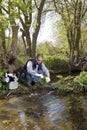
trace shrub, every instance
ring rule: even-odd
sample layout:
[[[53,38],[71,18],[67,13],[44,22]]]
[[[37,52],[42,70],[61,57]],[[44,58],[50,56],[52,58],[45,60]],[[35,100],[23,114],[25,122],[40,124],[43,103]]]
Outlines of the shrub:
[[[74,78],[74,82],[78,82],[84,85],[86,89],[87,87],[87,72],[81,72],[79,76],[77,76]]]
[[[55,72],[60,73],[63,71],[63,72],[67,72],[68,66],[68,60],[66,56],[62,54],[58,54],[60,55],[48,56],[47,56],[43,59],[46,59],[44,61],[47,66],[50,70],[51,72]]]

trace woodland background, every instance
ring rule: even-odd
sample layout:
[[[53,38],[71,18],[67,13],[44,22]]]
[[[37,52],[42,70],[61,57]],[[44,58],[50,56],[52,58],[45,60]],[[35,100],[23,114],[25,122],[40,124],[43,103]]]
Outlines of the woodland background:
[[[12,72],[16,70],[25,63],[27,59],[35,57],[37,53],[43,53],[45,61],[51,72],[68,72],[70,73],[73,69],[78,70],[87,70],[87,36],[86,37],[87,31],[87,0],[0,0],[0,66]],[[55,24],[55,28],[59,31],[55,34],[58,39],[55,44],[52,43],[48,41],[39,42],[37,41],[41,26],[44,21],[46,16],[49,12],[53,12],[58,18],[57,24]]]

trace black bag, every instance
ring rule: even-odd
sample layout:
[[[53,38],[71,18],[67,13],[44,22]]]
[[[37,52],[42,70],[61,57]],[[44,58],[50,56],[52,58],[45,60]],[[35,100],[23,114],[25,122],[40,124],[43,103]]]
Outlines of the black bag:
[[[26,78],[26,74],[27,70],[26,70],[25,66],[24,66],[21,71],[20,73],[20,77],[25,79]]]
[[[27,67],[27,63],[30,61],[34,61],[35,63],[34,62],[35,65],[33,65],[33,68],[36,68],[36,61],[35,59],[30,59],[28,60],[27,60],[26,64],[25,64],[20,73],[20,77],[26,79]]]
[[[28,60],[22,69],[20,73],[20,77],[26,79],[27,66],[27,64],[29,60]]]

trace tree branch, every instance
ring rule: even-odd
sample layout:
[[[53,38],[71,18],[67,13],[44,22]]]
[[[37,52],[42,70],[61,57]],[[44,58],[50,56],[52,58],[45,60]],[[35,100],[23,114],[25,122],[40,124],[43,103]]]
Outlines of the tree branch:
[[[6,10],[2,5],[1,7],[8,15],[8,10]]]
[[[87,8],[86,8],[82,15],[82,19],[84,17],[87,11]]]
[[[58,12],[57,5],[56,4],[56,0],[52,1],[54,2],[54,6],[56,10],[54,11]]]
[[[66,0],[64,0],[67,12],[69,21],[70,21],[70,12],[68,8],[68,4],[67,4]]]
[[[37,0],[34,0],[35,5],[37,9],[39,9],[37,4],[36,1]]]

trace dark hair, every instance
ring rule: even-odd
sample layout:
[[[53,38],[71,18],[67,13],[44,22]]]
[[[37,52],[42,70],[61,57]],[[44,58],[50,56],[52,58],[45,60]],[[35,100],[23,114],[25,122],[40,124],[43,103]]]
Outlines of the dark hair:
[[[43,54],[37,54],[36,58],[39,59],[37,58],[41,57],[43,58]]]

